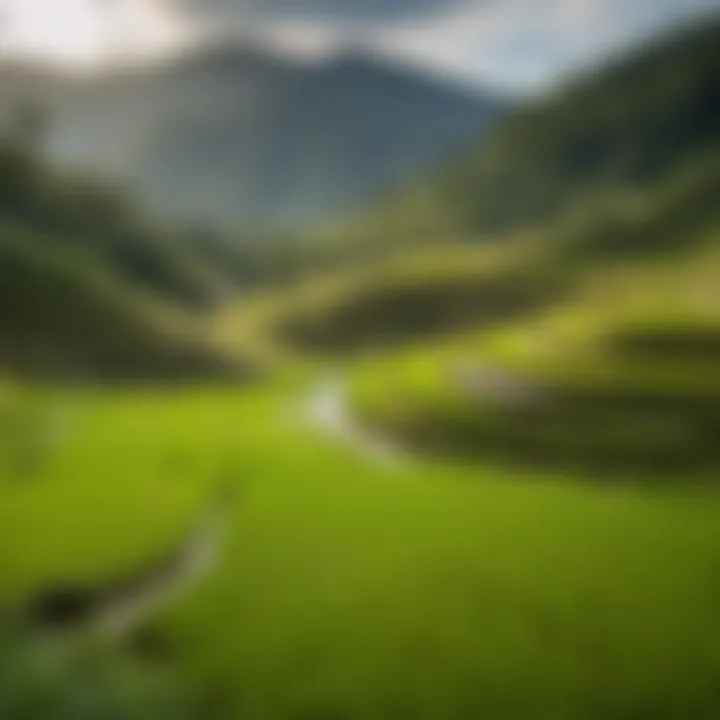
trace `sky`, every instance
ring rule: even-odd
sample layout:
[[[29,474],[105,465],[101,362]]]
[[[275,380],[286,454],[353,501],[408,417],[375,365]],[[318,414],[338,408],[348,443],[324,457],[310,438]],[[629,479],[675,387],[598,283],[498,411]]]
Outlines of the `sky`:
[[[392,57],[462,81],[492,85],[519,92],[540,91],[608,55],[674,25],[713,14],[720,15],[720,0],[0,0],[0,51],[7,56],[29,56],[78,70],[92,70],[110,63],[143,61],[164,56],[216,35],[247,35],[287,56],[306,62],[321,61],[349,45],[362,47],[377,54]]]

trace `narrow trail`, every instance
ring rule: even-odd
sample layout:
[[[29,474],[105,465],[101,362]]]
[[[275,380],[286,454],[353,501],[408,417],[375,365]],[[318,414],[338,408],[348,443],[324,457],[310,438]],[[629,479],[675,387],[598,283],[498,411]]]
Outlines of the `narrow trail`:
[[[306,402],[306,415],[314,426],[326,435],[355,448],[360,454],[385,467],[396,467],[413,461],[411,454],[393,442],[366,428],[354,417],[350,406],[349,395],[346,384],[342,379],[334,378],[320,383],[311,390]]]
[[[87,631],[109,638],[121,637],[130,633],[149,617],[186,592],[211,572],[220,555],[227,516],[226,498],[217,498],[181,542],[166,554],[135,573],[102,587],[90,588],[64,587],[52,588],[41,594],[29,608],[27,615],[32,626],[43,630],[70,632]],[[384,468],[396,469],[408,465],[416,459],[412,452],[362,424],[353,414],[346,380],[331,376],[311,388],[305,399],[304,417],[323,434],[354,449],[362,456]],[[500,379],[484,370],[464,379],[467,392],[478,392],[490,397],[500,394],[506,402],[526,393],[526,389],[515,387],[504,374]]]
[[[213,569],[220,555],[226,516],[224,507],[217,501],[179,545],[153,563],[125,578],[100,588],[68,588],[52,589],[43,593],[29,609],[28,618],[31,626],[39,630],[53,632],[88,632],[109,639],[118,638],[129,634],[146,619],[195,585]]]
[[[367,427],[353,413],[346,381],[341,378],[335,377],[320,382],[311,390],[307,398],[305,414],[313,425],[325,435],[355,448],[360,454],[381,465],[395,467],[416,461],[418,457],[413,451]],[[463,369],[448,379],[458,390],[468,396],[508,407],[524,405],[537,401],[541,394],[540,388],[524,379],[510,373],[491,366],[479,365]]]
[[[218,561],[221,553],[224,519],[216,510],[186,538],[183,544],[160,562],[135,578],[131,578],[124,587],[118,587],[116,593],[112,594],[91,620],[91,627],[103,636],[114,637],[126,634],[154,613],[189,590],[210,573]]]

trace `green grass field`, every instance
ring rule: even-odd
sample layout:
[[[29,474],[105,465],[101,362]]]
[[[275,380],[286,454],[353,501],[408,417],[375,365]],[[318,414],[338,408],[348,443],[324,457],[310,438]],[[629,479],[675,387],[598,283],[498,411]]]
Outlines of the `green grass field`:
[[[141,568],[179,542],[221,488],[236,487],[218,562],[206,576],[154,612],[145,629],[182,688],[198,698],[201,718],[276,720],[380,719],[705,720],[720,717],[720,497],[711,470],[657,482],[629,466],[597,476],[550,463],[541,470],[490,460],[422,452],[403,465],[384,464],[314,426],[307,411],[311,389],[329,372],[320,362],[285,357],[284,370],[254,385],[134,389],[31,390],[7,383],[0,388],[0,607],[16,607],[59,585],[101,586]],[[707,395],[717,393],[717,253],[712,249],[641,265],[604,266],[580,276],[572,299],[488,329],[463,332],[342,361],[358,416],[392,434],[410,419],[435,428],[461,420],[464,427],[495,427],[500,411],[466,396],[450,380],[458,368],[483,362],[546,383]],[[483,273],[487,263],[513,261],[512,247],[504,258],[495,250],[444,251],[440,265],[430,255],[385,271],[389,283],[402,272],[404,288],[427,276]],[[642,358],[649,328],[671,333],[679,356]],[[612,355],[608,341],[628,335],[635,343],[634,355]],[[221,319],[221,332],[231,333],[236,317]],[[280,311],[258,304],[273,317]]]
[[[151,620],[179,676],[202,695],[206,718],[656,718],[705,720],[720,714],[720,499],[714,489],[650,489],[582,483],[571,477],[529,475],[490,467],[428,462],[393,468],[380,466],[308,428],[302,412],[307,380],[295,379],[255,389],[208,388],[178,391],[92,392],[52,401],[69,417],[65,437],[48,449],[32,472],[4,476],[0,509],[0,588],[4,600],[18,600],[59,580],[103,581],[138,565],[179,537],[220,483],[232,480],[242,488],[219,564],[208,577]]]

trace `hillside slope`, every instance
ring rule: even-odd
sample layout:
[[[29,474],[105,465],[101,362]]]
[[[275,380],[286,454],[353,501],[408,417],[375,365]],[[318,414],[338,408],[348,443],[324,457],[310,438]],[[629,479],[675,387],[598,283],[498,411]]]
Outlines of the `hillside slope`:
[[[79,251],[92,261],[109,268],[127,283],[171,302],[187,307],[206,306],[213,303],[223,272],[221,266],[212,263],[192,250],[188,241],[178,232],[172,233],[144,219],[124,194],[109,186],[77,176],[53,172],[37,158],[34,148],[28,147],[11,135],[0,142],[0,218],[4,222],[35,229],[37,240],[47,244],[49,252]]]
[[[57,257],[43,249],[42,241],[30,233],[2,228],[0,232],[0,368],[18,376],[65,382],[82,382],[101,379],[115,381],[171,381],[235,375],[233,363],[188,331],[184,333],[116,282],[114,278],[92,267],[76,267],[77,256]]]
[[[218,273],[194,257],[189,247],[148,229],[118,194],[89,182],[50,173],[25,148],[0,143],[0,367],[18,375],[60,380],[84,381],[97,378],[124,380],[191,378],[235,374],[234,364],[205,342],[191,316],[214,301]]]
[[[671,177],[680,166],[702,161],[720,141],[720,19],[660,38],[588,76],[581,77],[563,91],[520,110],[489,135],[461,164],[452,165],[440,176],[431,179],[378,208],[374,216],[362,218],[338,232],[334,242],[368,247],[457,237],[486,239],[589,212],[599,217],[625,193],[648,188]]]

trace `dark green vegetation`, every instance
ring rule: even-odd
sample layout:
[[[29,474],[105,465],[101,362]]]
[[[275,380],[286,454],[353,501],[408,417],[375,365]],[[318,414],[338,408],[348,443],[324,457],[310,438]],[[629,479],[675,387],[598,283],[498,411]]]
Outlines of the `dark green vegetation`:
[[[569,219],[562,217],[492,243],[446,242],[399,248],[368,247],[363,239],[365,259],[357,262],[358,269],[336,276],[313,275],[296,289],[276,296],[270,319],[264,321],[282,343],[301,352],[334,353],[397,345],[401,342],[444,335],[464,329],[493,326],[567,302],[579,292],[588,277],[621,266],[634,267],[640,278],[649,264],[692,256],[715,246],[720,215],[717,199],[720,188],[720,164],[717,151],[711,149],[703,156],[676,167],[669,177],[643,189],[628,190],[598,210],[588,211]],[[353,249],[344,248],[337,256],[354,255]]]
[[[2,348],[0,352],[4,367],[20,375],[64,382],[84,382],[102,378],[121,381],[229,377],[236,373],[232,359],[226,358],[189,329],[164,319],[159,311],[153,316],[152,309],[114,282],[114,278],[88,268],[74,267],[64,259],[55,261],[31,245],[36,237],[30,233],[13,230],[0,240],[0,324],[2,328]]]
[[[650,185],[671,175],[679,165],[691,162],[718,148],[720,126],[718,22],[713,22],[677,40],[663,41],[643,50],[638,56],[570,89],[556,102],[527,110],[498,132],[491,148],[450,178],[444,191],[448,202],[465,203],[458,210],[462,225],[473,232],[501,232],[522,223],[538,223],[569,212],[586,203],[601,203],[632,188]]]
[[[679,166],[712,161],[717,167],[717,146],[720,129],[720,58],[718,21],[709,17],[705,24],[680,35],[662,39],[590,77],[583,77],[556,97],[543,99],[513,115],[508,121],[501,123],[466,161],[452,168],[441,178],[431,178],[400,199],[389,202],[382,212],[347,230],[345,239],[365,246],[416,243],[424,237],[433,242],[444,239],[490,239],[526,227],[590,213],[601,216],[612,211],[626,193],[672,179]]]
[[[100,264],[114,272],[120,279],[183,305],[194,306],[211,303],[218,279],[186,248],[173,237],[153,228],[139,216],[123,195],[115,189],[88,180],[54,173],[36,158],[35,146],[28,146],[15,135],[8,135],[0,148],[0,214],[4,236],[23,231],[36,237],[34,242],[45,254],[75,257],[75,264]]]
[[[717,230],[705,249],[637,265],[607,266],[585,274],[572,297],[497,328],[448,338],[434,346],[417,349],[366,369],[357,380],[358,405],[366,419],[420,453],[500,460],[517,466],[553,468],[586,476],[590,479],[659,482],[698,479],[713,481],[720,459],[716,440],[720,431],[720,382],[717,340],[720,329],[720,299],[717,293],[718,261]]]
[[[138,217],[118,193],[88,181],[54,174],[36,160],[30,147],[6,137],[0,147],[0,362],[18,374],[65,381],[84,381],[101,377],[120,380],[203,377],[234,374],[233,363],[204,340],[186,312],[214,304],[222,268],[204,264],[180,238],[175,242],[152,229]]]
[[[500,459],[524,466],[545,466],[602,477],[644,476],[652,481],[672,476],[713,476],[720,462],[716,439],[720,430],[720,399],[714,343],[720,330],[718,239],[720,235],[717,79],[720,75],[717,22],[681,38],[663,42],[507,123],[472,161],[434,188],[438,217],[463,218],[461,226],[447,220],[444,236],[504,230],[506,241],[478,249],[477,273],[436,270],[430,284],[416,276],[418,305],[441,282],[465,297],[445,309],[444,331],[455,328],[454,321],[475,317],[463,327],[486,330],[483,337],[453,338],[433,348],[419,349],[380,370],[372,369],[358,391],[365,417],[422,453]],[[480,293],[497,280],[510,286],[519,275],[526,290],[539,278],[556,291],[548,303],[535,301],[520,319]],[[496,355],[490,338],[500,322],[519,347],[536,322],[542,328],[535,348],[525,351],[518,371],[516,353]],[[344,304],[358,310],[372,306],[372,298],[388,294],[369,281]],[[500,197],[513,200],[514,214],[502,219]],[[487,259],[504,254],[508,257],[487,276]],[[461,179],[478,194],[474,202],[458,183]],[[566,315],[574,315],[579,326],[563,329]],[[369,317],[382,324],[389,313]],[[594,153],[584,155],[579,137]],[[334,328],[347,333],[349,327],[340,321]],[[446,253],[458,251],[447,243]]]
[[[92,689],[96,717],[180,718],[177,702],[205,720],[469,720],[709,720],[720,716],[720,499],[717,485],[720,420],[720,225],[717,214],[717,139],[707,125],[686,120],[662,158],[662,169],[640,178],[554,175],[557,187],[494,244],[470,220],[471,194],[447,202],[443,182],[423,191],[432,201],[417,215],[405,200],[347,234],[308,250],[336,261],[369,260],[260,297],[218,318],[217,337],[247,351],[271,350],[280,372],[254,387],[140,388],[37,389],[10,380],[0,388],[0,605],[9,617],[58,588],[107,588],[137,574],[184,538],[221,487],[238,488],[238,496],[225,504],[228,521],[218,562],[198,581],[149,613],[117,650],[105,647],[88,662],[85,637],[55,638],[66,657],[48,686],[45,655],[27,665],[15,661],[35,649],[1,642],[27,682],[13,698],[0,687],[10,720],[44,716],[48,702],[57,717],[79,717],[73,688]],[[625,98],[627,117],[648,115],[644,93],[605,89],[644,68],[643,87],[692,55],[701,79],[713,59],[705,33],[615,68],[547,104],[541,114],[558,124],[573,96],[588,92],[571,125],[560,125],[569,138],[592,119],[580,115],[595,93]],[[337,382],[339,351],[351,406],[329,412],[341,426],[344,414],[414,453],[406,462],[383,463],[343,428],[332,437],[311,422],[315,383]],[[658,80],[658,102],[667,112],[714,105],[700,79],[676,106]],[[551,159],[563,151],[559,130],[526,140],[528,157]],[[621,132],[607,140],[606,155],[619,157],[632,146],[650,154],[639,129],[632,144]],[[113,284],[104,282],[81,301],[97,310]],[[491,158],[523,122],[519,117],[486,150]],[[224,245],[206,248],[208,265],[226,267]],[[64,329],[54,341],[77,350],[80,336]],[[7,257],[47,247],[31,239]],[[45,251],[28,262],[37,279]],[[72,275],[73,294],[92,285]],[[460,175],[488,162],[483,152]],[[120,283],[120,272],[106,259],[103,266]],[[170,672],[156,685],[153,668]],[[108,357],[130,359],[115,347]],[[334,369],[318,378],[330,357]],[[291,268],[301,253],[283,258]]]
[[[0,636],[0,717],[29,720],[53,717],[59,720],[98,720],[103,717],[124,720],[188,720],[200,717],[193,705],[191,696],[180,689],[162,668],[149,662],[138,663],[117,652],[109,652],[104,648],[83,648],[76,652],[68,648],[45,643],[40,639],[29,641],[14,634]]]
[[[641,274],[646,263],[702,249],[692,244],[713,244],[719,217],[720,173],[718,79],[720,72],[718,25],[716,21],[680,37],[663,40],[627,61],[576,84],[557,96],[518,113],[493,132],[472,158],[389,203],[375,214],[317,236],[311,247],[315,261],[330,266],[353,264],[358,269],[339,280],[311,272],[306,285],[326,288],[295,291],[276,301],[270,320],[280,341],[303,352],[335,352],[382,346],[471,327],[494,325],[568,298],[588,274],[617,263],[633,263]],[[593,148],[593,158],[580,163],[583,147]],[[474,255],[465,248],[488,244]]]
[[[385,347],[436,333],[444,333],[473,324],[492,324],[520,316],[557,301],[567,290],[557,278],[519,268],[507,273],[488,273],[489,277],[473,275],[463,277],[439,275],[424,282],[414,277],[401,284],[396,277],[385,287],[375,285],[370,292],[352,296],[345,302],[323,307],[320,312],[309,316],[301,308],[298,317],[283,318],[276,331],[295,347],[322,353],[347,352],[376,347]]]

